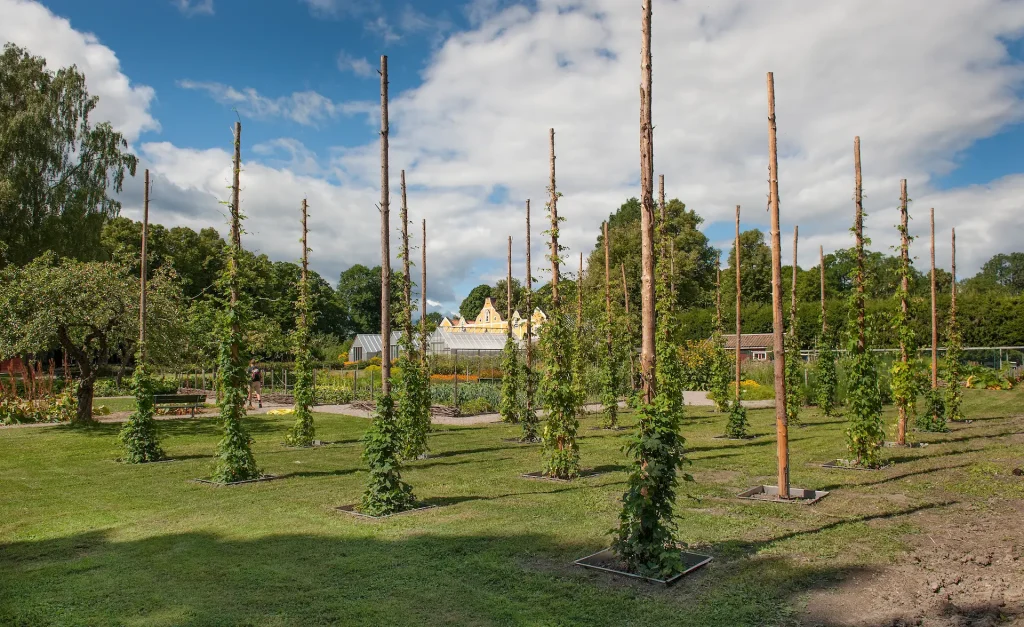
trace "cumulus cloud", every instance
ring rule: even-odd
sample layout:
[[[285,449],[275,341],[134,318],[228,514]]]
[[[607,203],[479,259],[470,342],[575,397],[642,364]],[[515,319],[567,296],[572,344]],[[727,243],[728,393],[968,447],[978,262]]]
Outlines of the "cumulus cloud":
[[[374,75],[374,68],[365,57],[359,57],[349,54],[343,50],[339,52],[337,59],[337,65],[339,69],[344,72],[351,72],[358,76],[366,77]]]
[[[151,87],[132,83],[121,70],[119,60],[112,50],[99,42],[95,35],[75,30],[67,19],[55,15],[44,6],[28,0],[0,0],[0,42],[10,42],[27,49],[31,54],[44,57],[51,71],[74,64],[85,74],[90,95],[99,96],[99,102],[91,119],[98,121],[107,120],[131,142],[135,142],[143,131],[159,131],[160,125],[150,114],[149,107],[156,94]]]
[[[200,15],[214,15],[214,4],[213,0],[172,0],[172,4],[176,6],[181,13],[189,17]]]
[[[317,92],[310,90],[295,92],[290,95],[272,98],[261,95],[256,89],[249,87],[238,89],[222,83],[180,80],[178,86],[185,89],[204,91],[218,103],[236,106],[243,115],[258,119],[264,119],[277,117],[289,119],[302,125],[315,126],[339,115],[345,114],[366,113],[367,107],[362,103],[337,103]]]
[[[853,218],[853,136],[862,138],[868,233],[880,251],[895,243],[899,178],[909,179],[914,235],[926,234],[928,207],[936,207],[942,265],[948,266],[948,230],[957,226],[961,275],[972,274],[992,253],[1020,249],[1024,175],[1011,175],[984,185],[942,191],[935,181],[953,168],[958,152],[1024,118],[1021,93],[1024,71],[1007,53],[1006,42],[1024,33],[1024,4],[990,0],[962,4],[911,0],[902,3],[704,2],[684,0],[655,6],[654,55],[655,170],[666,175],[668,196],[680,198],[710,222],[731,220],[735,204],[744,206],[744,226],[766,228],[767,161],[765,71],[775,71],[783,229],[800,224],[802,266],[816,263],[818,243],[829,250],[853,244],[847,229]],[[573,255],[592,248],[601,220],[638,191],[639,6],[617,0],[538,0],[535,8],[478,0],[472,29],[450,35],[428,60],[419,87],[392,95],[391,155],[393,224],[397,232],[398,171],[406,168],[411,218],[427,217],[431,301],[457,305],[456,287],[502,271],[507,234],[514,235],[515,268],[522,269],[523,205],[532,197],[536,274],[542,277],[544,208],[548,178],[548,127],[556,128],[562,241]],[[248,214],[246,244],[281,259],[296,258],[298,204],[306,194],[313,210],[314,267],[332,280],[350,263],[378,264],[379,145],[375,142],[313,154],[293,140],[279,139],[255,148],[243,171],[243,208]],[[168,212],[192,226],[223,226],[221,199],[230,178],[230,159],[225,150],[199,151],[166,143],[143,144],[143,159],[167,180]],[[336,103],[310,91],[274,98],[213,83],[191,85],[255,115],[323,124],[340,113],[357,112],[375,116],[376,103]],[[59,40],[47,22],[18,29],[54,48],[81,35],[67,29]],[[124,98],[110,115],[124,119],[147,108]],[[24,1],[0,0],[0,7],[37,7]],[[342,6],[325,0],[305,0],[324,9]],[[915,254],[923,258],[926,242],[922,239]],[[89,58],[80,49],[72,62]]]

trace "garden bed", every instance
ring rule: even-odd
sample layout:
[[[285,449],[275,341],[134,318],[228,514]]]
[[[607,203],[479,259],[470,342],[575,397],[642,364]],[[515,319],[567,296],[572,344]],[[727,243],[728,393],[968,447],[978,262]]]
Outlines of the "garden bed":
[[[860,465],[852,460],[836,459],[822,464],[821,467],[831,469],[857,470],[864,471],[875,471],[882,470],[892,465],[892,462],[887,462],[875,467],[869,467]]]
[[[262,475],[259,478],[233,482],[220,482],[207,479],[193,479],[192,481],[197,483],[216,486],[217,487],[233,486],[254,483],[271,481],[280,478],[275,475]]]
[[[520,476],[527,479],[557,482],[562,483],[570,483],[575,480],[585,478],[595,477],[607,473],[598,471],[591,469],[581,470],[579,475],[572,479],[566,479],[548,476],[543,471],[539,471],[522,474]]]
[[[737,495],[738,498],[757,501],[781,503],[790,503],[810,505],[820,500],[829,494],[829,491],[811,490],[794,487],[789,487],[790,498],[786,499],[779,498],[779,490],[778,486],[760,485],[749,489]]]
[[[434,504],[424,505],[381,516],[377,516],[368,514],[358,511],[358,504],[351,504],[333,508],[337,511],[352,515],[357,517],[375,520],[380,520],[406,514],[414,513],[436,508],[440,506]]]
[[[626,570],[626,565],[614,553],[610,547],[603,550],[572,562],[583,567],[650,582],[669,586],[713,560],[711,556],[681,550],[680,554],[683,564],[683,571],[668,578],[662,579],[640,575]]]

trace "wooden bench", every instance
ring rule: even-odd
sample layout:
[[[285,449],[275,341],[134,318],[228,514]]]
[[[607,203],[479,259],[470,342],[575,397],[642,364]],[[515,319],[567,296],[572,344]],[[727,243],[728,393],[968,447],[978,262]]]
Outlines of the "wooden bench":
[[[191,410],[191,416],[195,417],[195,410],[204,406],[206,399],[206,395],[161,394],[158,394],[153,397],[155,408],[168,408],[172,409],[183,408]]]

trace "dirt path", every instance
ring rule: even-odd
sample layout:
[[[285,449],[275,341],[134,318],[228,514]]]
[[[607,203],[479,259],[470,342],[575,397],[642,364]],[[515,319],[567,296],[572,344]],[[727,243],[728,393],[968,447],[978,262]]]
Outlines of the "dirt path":
[[[990,503],[958,504],[945,508],[921,511],[910,516],[908,521],[921,531],[904,537],[913,550],[898,563],[851,578],[833,589],[811,593],[802,624],[808,627],[900,627],[912,625],[926,627],[970,627],[1024,626],[1024,504],[1020,501],[1000,501]]]

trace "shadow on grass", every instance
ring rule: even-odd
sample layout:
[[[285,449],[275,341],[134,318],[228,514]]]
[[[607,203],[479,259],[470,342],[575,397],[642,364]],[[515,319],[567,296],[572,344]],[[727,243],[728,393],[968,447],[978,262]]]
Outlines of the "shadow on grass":
[[[829,491],[844,488],[848,488],[866,486],[874,486],[889,483],[910,477],[919,476],[950,469],[962,468],[974,465],[970,463],[957,464],[930,468],[904,473],[883,478],[876,481],[872,481],[856,482],[850,481],[822,486],[817,489]],[[847,478],[851,478],[855,475],[848,475]]]
[[[511,450],[511,447],[481,447],[481,448],[457,450],[437,452],[438,453],[431,452],[429,455],[429,459],[438,459],[463,455],[469,455],[481,453],[485,453],[498,451]],[[415,463],[411,463],[409,467],[417,467]]]
[[[490,624],[632,625],[642,615],[644,624],[730,626],[774,624],[791,613],[792,598],[861,573],[862,569],[803,564],[775,556],[715,564],[696,577],[669,589],[573,567],[570,562],[601,547],[536,533],[473,535],[422,533],[390,540],[364,534],[342,535],[355,524],[338,518],[324,533],[227,537],[207,532],[174,533],[124,540],[104,531],[0,545],[0,585],[6,592],[0,611],[0,624],[49,625],[160,624],[191,625],[254,624],[356,624],[363,625]],[[398,518],[380,525],[430,524],[430,518]],[[431,504],[454,504],[451,499]]]
[[[708,446],[686,447],[686,453],[708,451],[717,451],[729,449],[744,448],[750,448],[768,446],[774,444],[774,439],[749,439],[738,443],[730,444],[725,444],[717,446]]]

